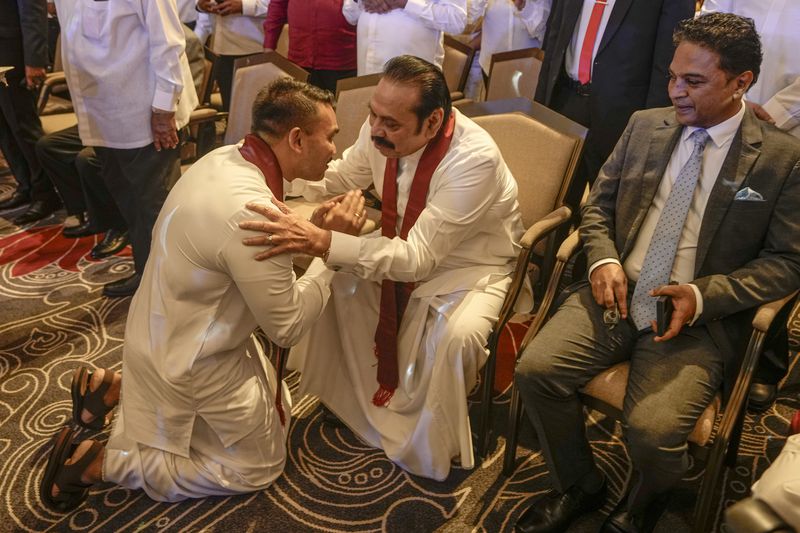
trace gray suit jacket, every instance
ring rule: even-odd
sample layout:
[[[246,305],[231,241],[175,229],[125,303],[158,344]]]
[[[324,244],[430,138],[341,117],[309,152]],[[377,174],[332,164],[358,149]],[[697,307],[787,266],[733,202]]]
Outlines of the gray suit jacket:
[[[800,140],[756,118],[751,111],[747,110],[710,195],[699,233],[694,283],[703,296],[703,312],[696,325],[705,325],[726,358],[726,383],[730,385],[739,363],[749,331],[747,323],[758,305],[784,296],[800,286]],[[589,265],[600,259],[612,257],[624,262],[631,250],[683,128],[675,119],[672,107],[637,112],[632,117],[623,135],[600,173],[585,207],[580,232]],[[735,200],[736,192],[747,186],[761,194],[764,201]]]

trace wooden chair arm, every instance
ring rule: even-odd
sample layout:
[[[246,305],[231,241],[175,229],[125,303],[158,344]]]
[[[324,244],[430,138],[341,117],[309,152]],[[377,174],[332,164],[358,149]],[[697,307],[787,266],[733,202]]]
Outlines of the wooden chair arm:
[[[571,215],[571,211],[569,207],[565,206],[561,206],[530,226],[521,239],[520,243],[523,248],[530,249],[542,239],[559,226],[570,219]]]
[[[579,233],[577,230],[571,233],[562,243],[557,252],[556,257],[557,261],[566,263],[580,248],[581,244]]]

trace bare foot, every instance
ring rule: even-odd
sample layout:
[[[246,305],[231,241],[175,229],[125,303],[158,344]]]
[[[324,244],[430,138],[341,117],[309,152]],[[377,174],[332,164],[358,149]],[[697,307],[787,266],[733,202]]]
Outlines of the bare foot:
[[[80,482],[87,485],[93,484],[102,481],[102,465],[106,448],[103,448],[81,474],[80,478]],[[76,448],[72,456],[64,462],[65,466],[72,465],[81,459],[85,453],[89,451],[94,441],[92,440],[83,440]],[[57,484],[58,478],[51,489],[51,496],[56,497],[60,492]]]
[[[116,372],[109,370],[98,368],[92,372],[89,384],[89,391],[96,391],[102,383],[105,372],[112,372],[113,376],[111,384],[103,397],[103,404],[112,410],[117,404],[119,400],[121,387],[121,381],[122,377],[120,372]],[[85,423],[90,423],[97,417],[84,408],[81,412],[81,420]],[[85,396],[87,392],[84,388],[80,393]]]

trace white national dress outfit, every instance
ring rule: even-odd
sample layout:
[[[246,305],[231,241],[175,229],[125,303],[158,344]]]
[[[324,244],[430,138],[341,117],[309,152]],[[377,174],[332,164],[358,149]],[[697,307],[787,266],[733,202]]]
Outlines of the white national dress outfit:
[[[360,3],[353,0],[344,0],[342,10],[343,14],[349,23],[357,26],[357,72],[359,76],[374,73],[382,72],[384,65],[388,60],[401,55],[411,55],[419,57],[441,67],[444,58],[443,37],[444,33],[459,34],[464,31],[467,21],[467,0],[408,0],[404,9],[395,9],[387,13],[370,13],[363,11]]]
[[[508,287],[522,232],[516,183],[489,134],[455,109],[455,129],[450,146],[432,176],[425,206],[406,240],[381,237],[380,229],[361,238],[334,232],[327,267],[337,271],[331,283],[331,298],[320,320],[291,352],[289,365],[302,371],[301,392],[315,395],[368,444],[383,449],[390,459],[413,474],[443,481],[448,476],[452,458],[468,469],[474,466],[467,398],[486,359],[486,339],[497,318]],[[399,384],[387,407],[376,407],[371,401],[378,388],[374,338],[379,316],[382,279],[418,282],[405,311],[398,336]],[[311,201],[348,190],[366,188],[373,184],[381,194],[386,160],[373,146],[366,121],[354,146],[345,151],[342,159],[331,163],[322,183],[308,183],[303,194]],[[411,183],[423,149],[398,161],[397,226],[399,232],[408,201]],[[317,259],[306,276],[325,272]],[[520,305],[530,307],[529,297]]]
[[[273,366],[266,360],[251,336],[257,325],[278,345],[292,346],[318,317],[328,299],[330,273],[295,280],[290,256],[280,256],[261,263],[253,260],[253,249],[242,244],[242,239],[253,234],[238,228],[237,223],[255,216],[243,206],[250,201],[271,205],[272,195],[259,168],[243,159],[237,146],[226,146],[209,153],[189,169],[170,192],[155,226],[151,253],[128,314],[123,355],[123,380],[121,406],[105,451],[104,479],[131,488],[142,488],[151,498],[161,501],[177,501],[186,498],[249,492],[263,489],[282,473],[286,456],[286,438],[291,406],[288,390],[283,386],[283,403],[287,426],[282,426],[274,404],[278,387]]]
[[[214,37],[211,48],[214,53],[221,55],[242,55],[259,53],[263,52],[264,31],[263,26],[269,6],[269,0],[242,0],[242,14],[223,15],[206,14],[211,25],[211,32]],[[203,26],[207,23],[204,19]]]

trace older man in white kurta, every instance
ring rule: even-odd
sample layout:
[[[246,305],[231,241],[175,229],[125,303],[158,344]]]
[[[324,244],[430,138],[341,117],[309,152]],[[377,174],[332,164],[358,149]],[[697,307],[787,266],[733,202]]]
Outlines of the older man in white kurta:
[[[467,22],[467,0],[389,0],[384,3],[392,9],[385,12],[379,12],[370,7],[371,0],[344,0],[342,11],[349,24],[357,25],[357,67],[359,76],[381,72],[386,62],[393,57],[408,54],[422,58],[441,68],[444,57],[443,38],[444,33],[459,34],[463,32]]]
[[[394,140],[398,151],[402,140],[385,131],[402,127],[403,113],[397,100],[415,92],[414,85],[393,81],[390,72],[394,67],[419,69],[419,59],[405,56],[391,60],[371,102],[371,118],[362,128],[355,145],[344,152],[343,159],[332,163],[323,181],[308,185],[303,194],[310,200],[352,189],[374,187],[383,199],[383,229],[361,238],[334,232],[326,259],[328,268],[337,271],[331,284],[332,296],[321,319],[292,352],[291,364],[302,369],[302,391],[314,394],[365,441],[384,450],[389,458],[413,474],[441,480],[447,477],[453,458],[469,469],[474,463],[466,396],[476,383],[477,374],[487,358],[486,340],[504,299],[522,231],[516,184],[496,145],[484,130],[453,108],[454,123],[449,146],[433,170],[422,210],[405,239],[386,237],[388,162],[397,161],[397,228],[401,228],[412,203],[420,167],[424,166],[427,150],[439,137],[406,156],[385,157],[375,144]],[[380,376],[381,360],[375,365],[376,328],[382,315],[382,284],[387,280],[415,283],[397,332],[397,386],[389,392]],[[420,122],[420,128],[428,127],[430,117]]]

